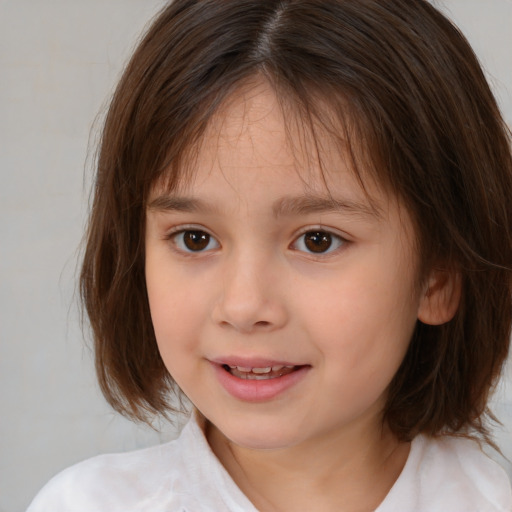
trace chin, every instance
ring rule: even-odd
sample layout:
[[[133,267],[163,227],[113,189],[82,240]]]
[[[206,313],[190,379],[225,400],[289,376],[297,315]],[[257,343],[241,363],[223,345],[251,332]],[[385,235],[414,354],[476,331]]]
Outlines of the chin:
[[[241,447],[254,450],[277,450],[287,448],[298,444],[303,440],[297,427],[290,430],[281,425],[263,425],[261,423],[251,426],[244,426],[241,428],[234,428],[219,426],[223,428],[216,427],[229,442]]]

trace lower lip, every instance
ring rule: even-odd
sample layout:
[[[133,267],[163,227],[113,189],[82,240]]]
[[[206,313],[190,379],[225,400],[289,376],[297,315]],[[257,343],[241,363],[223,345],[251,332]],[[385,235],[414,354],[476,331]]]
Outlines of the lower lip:
[[[221,365],[213,364],[217,377],[221,384],[228,393],[239,400],[250,402],[262,402],[272,400],[300,382],[306,375],[310,367],[306,366],[301,367],[294,371],[281,377],[261,380],[243,379],[234,376],[223,368]]]

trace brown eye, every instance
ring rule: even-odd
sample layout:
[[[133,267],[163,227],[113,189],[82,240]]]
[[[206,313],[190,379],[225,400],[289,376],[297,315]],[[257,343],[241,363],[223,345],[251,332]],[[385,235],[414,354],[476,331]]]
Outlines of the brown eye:
[[[172,237],[177,248],[185,252],[201,252],[219,247],[218,242],[206,232],[199,230],[185,230],[177,233]]]
[[[331,247],[332,243],[332,238],[330,234],[323,232],[309,232],[304,235],[304,243],[308,250],[312,252],[318,253],[322,253],[327,251]]]
[[[340,236],[324,231],[308,231],[298,238],[293,245],[293,248],[307,253],[320,254],[328,253],[339,248],[345,242]]]

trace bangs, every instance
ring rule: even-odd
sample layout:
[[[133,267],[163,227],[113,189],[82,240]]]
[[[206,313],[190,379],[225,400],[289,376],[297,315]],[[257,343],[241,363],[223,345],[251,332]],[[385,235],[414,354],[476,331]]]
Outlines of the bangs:
[[[184,125],[179,147],[171,146],[162,165],[150,175],[149,195],[155,190],[169,193],[184,189],[193,180],[198,156],[202,149],[204,140],[220,135],[226,114],[234,103],[255,93],[262,83],[268,84],[275,95],[283,121],[287,144],[295,160],[295,167],[307,190],[310,186],[314,169],[320,169],[321,176],[327,195],[332,196],[328,179],[336,177],[336,167],[327,163],[328,158],[332,160],[332,147],[336,152],[335,159],[341,158],[348,169],[352,171],[365,194],[369,206],[377,213],[380,207],[369,192],[368,182],[391,193],[390,181],[375,157],[379,152],[373,149],[373,136],[367,132],[368,124],[362,114],[356,117],[354,104],[338,91],[320,91],[312,84],[305,86],[299,82],[292,84],[280,82],[278,77],[270,76],[260,71],[240,82],[232,85],[228,94],[211,99],[205,108],[198,107],[197,116],[193,116],[189,123]]]

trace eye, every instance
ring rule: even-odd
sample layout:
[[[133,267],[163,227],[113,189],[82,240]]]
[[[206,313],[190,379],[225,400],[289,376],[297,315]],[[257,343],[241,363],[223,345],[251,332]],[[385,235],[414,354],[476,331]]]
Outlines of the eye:
[[[206,232],[199,230],[182,230],[171,235],[170,237],[178,249],[184,252],[203,252],[217,248],[220,246],[216,239]]]
[[[303,233],[291,246],[296,250],[314,254],[324,254],[332,252],[342,246],[345,242],[345,240],[339,236],[329,232],[320,230],[313,230]]]

